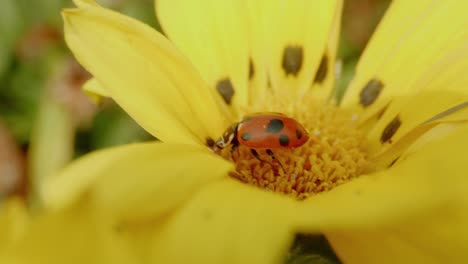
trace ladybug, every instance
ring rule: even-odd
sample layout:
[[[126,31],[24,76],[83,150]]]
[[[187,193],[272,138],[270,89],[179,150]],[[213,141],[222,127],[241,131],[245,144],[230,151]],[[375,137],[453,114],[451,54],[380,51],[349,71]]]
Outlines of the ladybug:
[[[257,150],[265,149],[267,154],[276,159],[273,153],[272,149],[291,149],[299,147],[305,144],[308,140],[309,136],[306,130],[298,121],[283,114],[277,113],[257,113],[246,116],[241,121],[230,126],[215,143],[215,148],[222,149],[232,145],[231,152],[235,151],[239,145],[249,147],[254,157],[261,161],[265,161],[259,158]]]

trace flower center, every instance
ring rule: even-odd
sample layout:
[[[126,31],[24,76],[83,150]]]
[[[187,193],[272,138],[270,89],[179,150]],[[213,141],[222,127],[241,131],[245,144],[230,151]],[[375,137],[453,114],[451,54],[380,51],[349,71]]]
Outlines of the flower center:
[[[258,149],[258,157],[254,156],[249,148],[241,145],[233,152],[228,148],[224,149],[219,154],[225,158],[234,161],[236,165],[235,171],[231,172],[230,176],[248,184],[273,191],[289,195],[302,200],[311,195],[327,191],[364,173],[369,166],[369,162],[367,158],[366,141],[364,133],[357,128],[351,114],[333,105],[325,105],[321,102],[305,97],[302,101],[292,103],[292,101],[277,99],[268,100],[269,103],[255,105],[246,109],[245,113],[264,112],[278,112],[286,114],[301,123],[309,133],[309,140],[302,146],[292,149],[283,148],[273,149],[271,154],[266,150]]]

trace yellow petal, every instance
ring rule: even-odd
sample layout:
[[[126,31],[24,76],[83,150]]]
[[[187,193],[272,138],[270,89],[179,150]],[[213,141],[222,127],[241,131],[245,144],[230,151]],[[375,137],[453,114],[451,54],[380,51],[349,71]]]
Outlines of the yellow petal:
[[[253,69],[254,73],[250,81],[251,102],[264,100],[266,94],[274,90],[278,96],[308,92],[319,98],[324,99],[330,96],[335,80],[335,62],[340,28],[342,1],[310,2],[304,1],[290,2],[266,0],[262,1],[245,1],[248,15]],[[298,74],[285,74],[283,63],[286,47],[302,47],[301,65]],[[295,61],[291,56],[289,60]]]
[[[228,125],[213,97],[203,80],[187,60],[161,35],[149,27],[130,18],[100,7],[94,4],[76,0],[81,8],[67,10],[63,12],[65,27],[65,36],[67,43],[80,63],[87,69],[106,90],[113,99],[119,104],[141,125],[151,133],[165,142],[204,143],[207,137],[217,138]]]
[[[86,7],[91,5],[92,6],[98,6],[98,4],[93,0],[73,0],[73,3],[78,7],[83,8],[81,7]]]
[[[428,123],[428,120],[450,108],[454,107],[468,101],[468,96],[462,96],[464,94],[438,91],[440,92],[423,92],[416,96],[397,97],[393,99],[385,112],[377,122],[368,135],[368,140],[371,153],[383,152],[395,145],[404,136],[413,130],[424,124],[433,123],[441,118],[436,118]],[[451,119],[452,122],[467,120],[468,116],[465,110],[465,115],[458,115],[458,119]],[[416,136],[422,136],[423,131]],[[464,108],[458,109],[463,110]]]
[[[468,229],[465,223],[468,221],[468,181],[465,168],[468,161],[466,154],[468,147],[468,126],[465,126],[456,132],[434,141],[428,143],[389,169],[359,178],[351,182],[338,187],[329,192],[313,197],[301,204],[301,219],[299,226],[301,230],[312,232],[320,229],[330,236],[331,242],[345,263],[371,263],[378,258],[386,263],[430,263],[419,261],[428,259],[435,263],[439,262],[454,263],[462,263],[468,259],[468,253],[465,249],[468,238]]]
[[[340,16],[342,1],[302,1],[286,2],[277,0],[271,1],[210,1],[196,2],[184,0],[171,1],[170,0],[156,1],[156,10],[165,31],[169,36],[191,59],[200,69],[204,76],[212,86],[217,88],[220,83],[228,77],[235,91],[232,103],[235,107],[262,99],[269,87],[280,93],[291,93],[304,92],[313,86],[322,93],[329,93],[334,80],[334,62],[338,37]]]
[[[319,94],[329,94],[333,85],[334,73],[334,59],[336,55],[337,36],[339,29],[342,1],[288,1],[277,0],[265,2],[270,6],[265,8],[268,12],[268,23],[262,28],[267,32],[264,39],[268,72],[273,90],[279,93],[284,91],[304,93],[311,87],[316,88]],[[326,93],[318,90],[325,89]]]
[[[337,77],[336,74],[337,61],[336,61],[339,39],[341,31],[341,23],[343,3],[341,0],[339,0],[336,7],[336,11],[334,15],[334,19],[331,26],[331,30],[327,44],[326,50],[328,56],[322,58],[316,72],[314,76],[314,80],[312,90],[313,93],[316,93],[319,98],[328,98],[333,100],[337,100],[337,94],[332,94],[332,92],[337,93],[335,83]]]
[[[96,79],[92,78],[84,83],[83,86],[83,90],[94,103],[99,104],[101,101],[103,97],[109,97],[109,94],[105,89]]]
[[[29,222],[29,216],[27,210],[26,205],[22,199],[16,198],[9,198],[1,202],[0,211],[0,234],[2,234],[0,237],[0,255],[3,250],[10,244],[18,240],[22,237],[26,230]]]
[[[169,37],[190,59],[199,70],[210,86],[212,91],[222,98],[227,105],[234,106],[234,111],[241,105],[246,105],[248,101],[249,53],[249,40],[247,23],[243,8],[242,1],[229,0],[219,1],[214,0],[200,1],[176,0],[157,0],[155,5],[157,14],[164,31]]]
[[[466,246],[468,242],[468,233],[464,226],[468,217],[466,213],[462,211],[455,212],[451,209],[442,207],[434,211],[417,220],[401,223],[397,226],[386,226],[346,232],[324,232],[335,251],[343,262],[352,264],[379,263],[464,263],[468,260],[468,254],[466,254]]]
[[[36,218],[22,238],[9,245],[8,251],[0,255],[0,263],[22,263],[26,264],[33,263],[49,264],[70,263],[123,263],[137,263],[137,259],[131,248],[127,246],[126,241],[120,238],[116,228],[112,226],[107,225],[101,213],[83,208],[71,208],[69,210],[43,215]]]
[[[238,1],[244,4],[243,8],[246,15],[245,19],[248,26],[247,29],[248,33],[250,57],[249,68],[249,104],[253,104],[260,101],[264,100],[267,94],[271,91],[269,86],[271,85],[268,80],[267,64],[268,44],[268,37],[271,32],[270,30],[266,30],[271,22],[269,16],[270,0],[245,1]]]
[[[356,69],[356,73],[343,101],[344,105],[359,105],[361,109],[366,108],[369,114],[374,114],[394,96],[415,94],[423,91],[445,90],[467,94],[468,76],[463,74],[468,66],[468,18],[465,14],[468,9],[468,2],[455,0],[441,1],[437,0],[407,1],[393,1],[388,11],[365,51]]]
[[[226,176],[233,165],[200,147],[163,143],[147,143],[130,145],[94,152],[73,163],[60,174],[45,183],[43,197],[45,205],[50,208],[57,209],[69,206],[80,198],[91,199],[90,203],[104,211],[108,211],[122,221],[156,217],[182,202],[203,185]]]
[[[285,257],[294,236],[289,220],[292,214],[296,213],[294,209],[297,202],[287,197],[272,193],[249,186],[232,179],[226,179],[225,181],[212,184],[199,192],[161,226],[161,230],[155,238],[151,249],[153,256],[152,263],[280,263]]]

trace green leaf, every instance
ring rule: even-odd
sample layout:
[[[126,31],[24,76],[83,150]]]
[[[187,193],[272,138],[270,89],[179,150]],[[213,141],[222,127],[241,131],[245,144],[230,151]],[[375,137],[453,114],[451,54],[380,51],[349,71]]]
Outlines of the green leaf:
[[[16,39],[20,33],[23,27],[23,23],[17,4],[16,0],[1,0],[0,3],[0,79],[2,77],[10,62],[11,62],[14,45]]]

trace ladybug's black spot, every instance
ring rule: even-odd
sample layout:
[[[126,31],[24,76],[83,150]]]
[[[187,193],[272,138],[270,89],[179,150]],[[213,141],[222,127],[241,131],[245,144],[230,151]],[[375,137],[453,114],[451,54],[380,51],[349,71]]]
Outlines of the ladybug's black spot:
[[[384,86],[384,84],[379,80],[374,78],[369,81],[364,87],[360,93],[360,104],[366,107],[372,104],[378,97],[382,90]]]
[[[254,76],[255,72],[254,65],[251,57],[249,60],[249,80],[252,80]]]
[[[207,137],[205,143],[208,147],[212,148],[213,146],[214,148],[215,142],[212,138],[208,137],[208,139]]]
[[[251,139],[252,135],[251,133],[245,132],[247,133],[243,133],[241,136],[242,140],[247,141]]]
[[[289,144],[289,137],[287,135],[281,134],[279,137],[279,142],[281,146],[288,146]]]
[[[273,119],[271,120],[270,120],[266,128],[266,132],[271,133],[277,133],[281,131],[283,129],[284,125],[282,121],[278,119]]]
[[[303,135],[302,131],[298,130],[296,130],[295,133],[296,133],[296,137],[297,139],[301,139]]]
[[[328,69],[328,58],[326,54],[322,57],[320,64],[318,68],[314,79],[314,83],[322,83],[325,79],[327,75]]]
[[[232,98],[234,94],[235,93],[234,88],[229,78],[226,78],[219,81],[218,82],[216,86],[216,88],[218,92],[222,97],[226,103],[227,105],[231,104]]]
[[[292,75],[297,76],[302,66],[303,60],[303,50],[301,46],[287,46],[284,50],[283,52],[282,67],[286,74],[287,75]]]
[[[401,121],[399,117],[400,116],[396,116],[385,128],[383,131],[380,139],[381,143],[384,143],[390,141],[391,144],[391,139],[393,135],[397,132],[398,129],[401,125]]]

